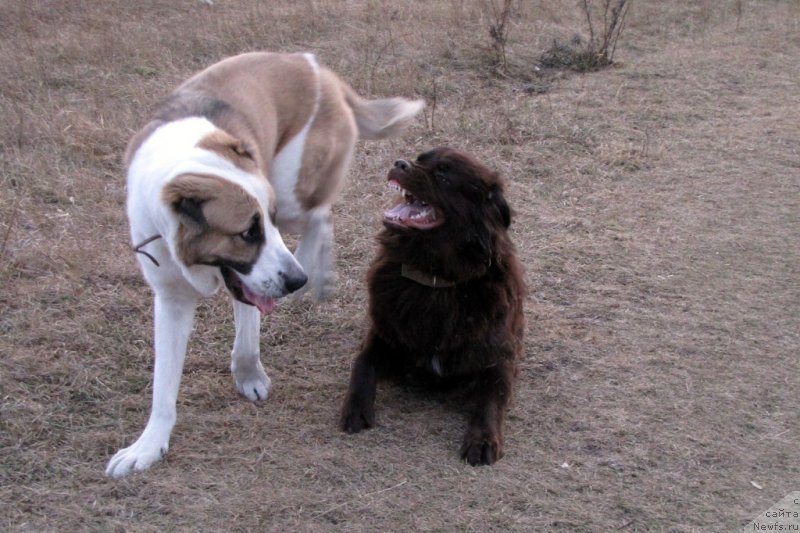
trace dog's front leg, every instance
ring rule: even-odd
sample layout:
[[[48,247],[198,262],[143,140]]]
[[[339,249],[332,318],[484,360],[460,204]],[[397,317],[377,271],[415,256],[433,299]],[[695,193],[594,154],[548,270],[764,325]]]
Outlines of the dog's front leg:
[[[176,419],[176,404],[186,350],[198,298],[191,296],[156,293],[154,309],[155,331],[155,356],[152,407],[148,422],[141,436],[129,447],[119,450],[110,460],[106,470],[107,476],[120,477],[135,471],[145,470],[161,458],[168,448],[170,435]]]
[[[503,457],[503,425],[506,409],[511,399],[514,370],[513,362],[504,360],[496,365],[482,371],[478,377],[475,390],[476,403],[460,452],[462,458],[472,466],[483,465],[490,465]]]
[[[372,428],[375,424],[374,406],[377,384],[377,371],[376,364],[379,357],[386,357],[385,344],[371,333],[365,342],[361,352],[353,363],[348,391],[343,406],[340,419],[340,428],[347,433],[357,433],[363,429]]]
[[[236,333],[232,353],[231,371],[234,377],[237,389],[244,396],[253,401],[266,399],[269,393],[271,382],[264,370],[260,357],[259,337],[260,329],[260,314],[256,307],[234,300],[233,304],[234,308],[235,326]]]

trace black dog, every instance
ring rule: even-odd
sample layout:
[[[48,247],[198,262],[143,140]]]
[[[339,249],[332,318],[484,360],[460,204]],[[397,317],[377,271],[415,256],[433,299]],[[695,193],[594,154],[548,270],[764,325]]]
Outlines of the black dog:
[[[503,456],[503,422],[521,357],[524,326],[523,303],[525,292],[522,267],[507,233],[512,214],[503,194],[503,184],[499,176],[463,152],[440,147],[419,156],[415,162],[397,161],[388,175],[389,185],[403,194],[403,201],[384,213],[384,228],[379,236],[380,250],[368,275],[371,327],[353,367],[349,389],[342,411],[341,428],[352,434],[375,425],[374,405],[377,377],[420,371],[446,379],[467,380],[473,384],[475,404],[460,454],[470,465],[491,464]]]

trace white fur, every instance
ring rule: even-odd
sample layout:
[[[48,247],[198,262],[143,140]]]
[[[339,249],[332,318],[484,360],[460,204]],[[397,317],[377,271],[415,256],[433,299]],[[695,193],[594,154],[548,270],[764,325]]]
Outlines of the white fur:
[[[117,452],[107,465],[106,474],[117,477],[148,468],[167,451],[171,432],[176,420],[176,403],[188,339],[190,335],[195,309],[199,298],[212,295],[222,284],[219,268],[206,266],[186,266],[177,258],[176,239],[179,222],[172,210],[161,198],[162,188],[174,177],[188,172],[215,175],[240,186],[256,199],[262,211],[266,243],[250,274],[241,278],[252,292],[277,298],[286,294],[281,278],[282,272],[301,269],[286,247],[277,229],[270,223],[268,208],[272,190],[265,178],[244,172],[216,153],[198,148],[196,143],[217,128],[204,118],[187,118],[161,126],[141,145],[130,164],[128,175],[128,213],[133,244],[157,234],[164,237],[147,245],[147,251],[159,261],[160,267],[139,255],[140,266],[155,295],[155,361],[151,416],[142,434],[132,445]],[[232,352],[231,369],[239,392],[251,400],[265,400],[271,385],[259,358],[259,337],[260,315],[256,308],[236,301],[234,305],[236,335]]]
[[[293,138],[288,142],[276,156],[270,168],[270,173],[272,184],[276,197],[276,202],[280,206],[277,223],[283,230],[297,233],[301,232],[306,213],[295,196],[295,190],[302,162],[303,150],[310,123],[307,123],[305,127]]]

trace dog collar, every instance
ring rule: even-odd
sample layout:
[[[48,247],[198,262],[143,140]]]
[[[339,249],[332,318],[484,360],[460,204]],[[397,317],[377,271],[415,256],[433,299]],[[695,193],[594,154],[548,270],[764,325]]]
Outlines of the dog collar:
[[[455,286],[455,282],[416,269],[406,264],[401,264],[401,276],[402,276],[424,286],[435,288],[445,288]]]

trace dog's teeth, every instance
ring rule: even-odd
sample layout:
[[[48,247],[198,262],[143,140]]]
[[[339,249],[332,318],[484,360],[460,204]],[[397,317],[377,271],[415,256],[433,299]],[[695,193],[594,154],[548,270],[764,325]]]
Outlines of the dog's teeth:
[[[406,190],[400,186],[397,182],[389,182],[388,187],[389,185],[389,188],[403,195],[407,195],[408,194]]]

